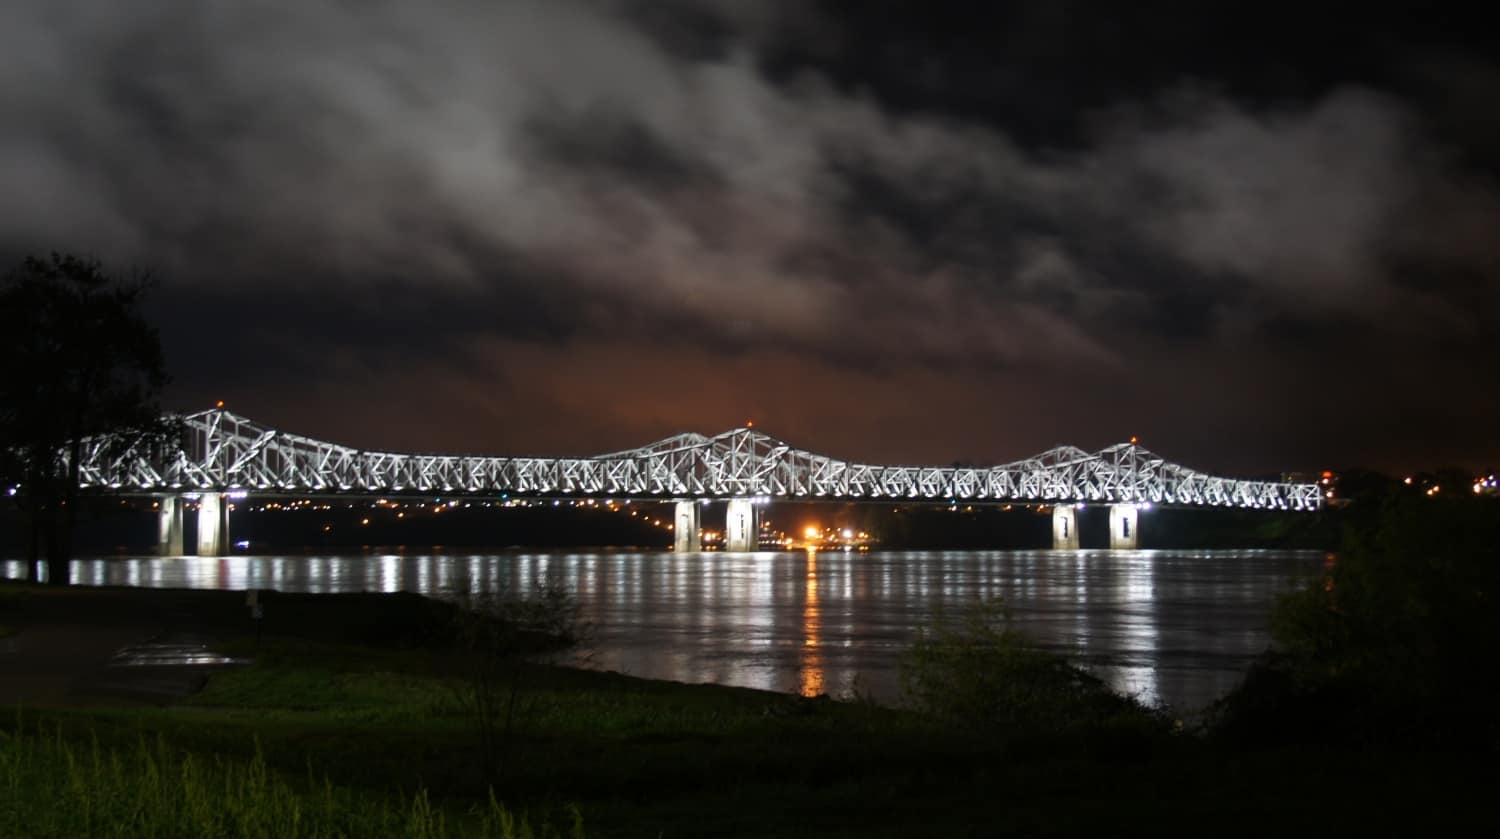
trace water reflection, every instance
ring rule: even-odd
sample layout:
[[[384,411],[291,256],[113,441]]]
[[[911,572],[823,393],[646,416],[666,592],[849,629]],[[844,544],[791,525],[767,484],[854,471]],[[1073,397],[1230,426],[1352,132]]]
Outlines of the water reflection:
[[[564,584],[578,596],[583,618],[593,624],[592,663],[601,668],[689,682],[709,681],[811,695],[848,693],[856,679],[877,698],[897,699],[896,660],[916,629],[939,608],[952,612],[980,598],[1005,597],[1019,626],[1044,646],[1090,666],[1117,689],[1182,708],[1201,706],[1229,689],[1267,642],[1267,612],[1272,598],[1295,578],[1317,572],[1327,555],[1319,552],[1239,551],[1137,551],[839,552],[810,553],[561,553],[415,554],[87,559],[71,562],[68,577],[73,584],[222,589],[263,588],[304,592],[411,591],[439,595],[461,591],[526,592],[548,583]],[[6,577],[25,578],[26,563],[6,560],[0,567]]]
[[[824,693],[823,666],[819,648],[822,633],[818,604],[817,549],[809,549],[806,554],[805,587],[802,615],[802,630],[803,640],[799,665],[800,678],[799,693],[804,696],[814,696]]]

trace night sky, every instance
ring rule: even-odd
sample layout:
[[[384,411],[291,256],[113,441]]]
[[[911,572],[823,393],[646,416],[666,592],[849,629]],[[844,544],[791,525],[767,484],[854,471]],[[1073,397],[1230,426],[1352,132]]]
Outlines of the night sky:
[[[58,250],[94,255],[120,271],[149,269],[171,376],[166,406],[195,411],[223,398],[230,409],[281,428],[369,448],[495,454],[589,454],[627,448],[687,429],[712,433],[745,423],[824,454],[890,463],[1003,463],[1063,442],[1093,449],[1137,435],[1148,448],[1187,465],[1239,475],[1362,464],[1391,470],[1500,463],[1500,47],[1493,26],[1428,4],[1340,13],[1262,3],[614,2],[278,2],[7,0],[0,16],[0,258]]]

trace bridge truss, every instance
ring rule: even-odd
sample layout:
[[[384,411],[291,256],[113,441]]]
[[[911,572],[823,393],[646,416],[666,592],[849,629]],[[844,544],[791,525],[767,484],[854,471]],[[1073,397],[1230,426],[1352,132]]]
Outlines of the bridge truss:
[[[1013,463],[981,468],[870,465],[841,460],[802,450],[746,427],[711,436],[683,433],[637,449],[584,458],[493,457],[405,454],[362,450],[275,430],[217,408],[185,416],[180,446],[121,448],[95,439],[84,447],[80,473],[83,486],[125,493],[248,492],[263,494],[447,494],[686,499],[765,497],[792,500],[858,501],[862,500],[1140,503],[1294,510],[1319,509],[1323,495],[1316,484],[1251,481],[1209,475],[1168,462],[1135,444],[1118,444],[1093,453],[1065,445]]]

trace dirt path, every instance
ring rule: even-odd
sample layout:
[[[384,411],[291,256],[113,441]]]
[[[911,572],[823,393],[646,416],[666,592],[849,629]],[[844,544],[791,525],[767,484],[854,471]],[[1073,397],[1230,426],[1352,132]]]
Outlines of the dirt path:
[[[217,662],[197,639],[163,633],[161,627],[137,623],[119,624],[75,624],[41,623],[23,626],[18,633],[0,641],[0,708],[77,707],[127,702],[171,703],[199,690]]]
[[[18,628],[17,634],[0,640],[0,712],[19,703],[29,707],[71,707],[118,704],[123,700],[170,705],[197,691],[216,669],[238,665],[210,652],[217,639],[248,638],[260,634],[324,643],[367,643],[380,645],[426,643],[453,631],[453,607],[413,594],[314,595],[261,591],[264,627],[257,627],[247,608],[245,591],[35,585],[0,580],[0,624]]]
[[[78,691],[103,671],[115,651],[126,645],[148,639],[157,631],[154,627],[138,625],[43,624],[24,625],[18,633],[0,641],[0,701],[6,708],[21,705],[27,707],[87,704],[80,701],[92,698]]]

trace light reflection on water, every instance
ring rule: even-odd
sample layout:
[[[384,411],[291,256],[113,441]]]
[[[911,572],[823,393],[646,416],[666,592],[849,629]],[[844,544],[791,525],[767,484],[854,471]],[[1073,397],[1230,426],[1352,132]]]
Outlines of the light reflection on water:
[[[967,551],[963,552],[775,553],[484,553],[83,559],[70,563],[73,584],[224,589],[264,588],[298,592],[410,591],[438,595],[459,590],[526,592],[547,581],[563,583],[577,594],[585,620],[593,624],[590,665],[654,678],[721,683],[811,695],[848,693],[856,687],[889,701],[898,698],[896,661],[914,633],[939,607],[951,613],[978,598],[1005,597],[1019,626],[1042,645],[1088,665],[1119,690],[1182,709],[1198,708],[1230,689],[1268,641],[1268,609],[1276,593],[1318,569],[1325,555],[1315,551]],[[9,560],[0,565],[4,577],[25,577],[24,563]]]

